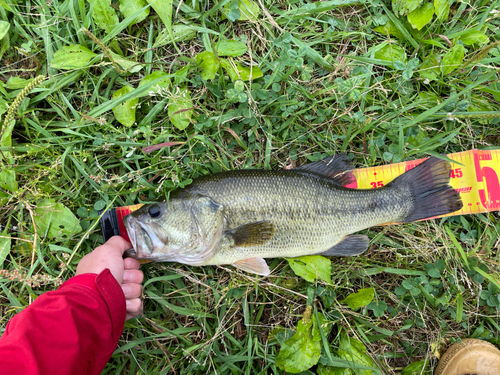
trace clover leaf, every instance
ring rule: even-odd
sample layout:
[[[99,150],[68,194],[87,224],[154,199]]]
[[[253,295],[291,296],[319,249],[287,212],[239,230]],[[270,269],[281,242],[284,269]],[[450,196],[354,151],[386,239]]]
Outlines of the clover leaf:
[[[378,301],[378,300],[370,303],[367,307],[368,310],[373,310],[374,315],[377,317],[382,317],[387,309],[388,308],[387,304],[383,301]]]

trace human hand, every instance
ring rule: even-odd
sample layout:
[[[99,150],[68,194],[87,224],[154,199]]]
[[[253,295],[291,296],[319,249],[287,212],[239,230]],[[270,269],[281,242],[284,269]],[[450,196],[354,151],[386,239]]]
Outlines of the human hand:
[[[131,319],[142,313],[142,302],[140,298],[142,289],[143,273],[139,269],[140,264],[138,260],[130,258],[123,259],[123,253],[128,249],[132,248],[131,244],[119,236],[114,236],[104,244],[98,247],[93,251],[82,258],[77,267],[76,275],[87,273],[93,273],[98,274],[107,268],[115,278],[121,286],[126,299],[126,311],[127,309],[126,320]]]

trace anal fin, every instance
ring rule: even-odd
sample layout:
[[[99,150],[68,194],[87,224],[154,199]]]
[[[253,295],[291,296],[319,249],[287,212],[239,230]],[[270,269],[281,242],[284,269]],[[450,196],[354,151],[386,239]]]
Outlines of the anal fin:
[[[267,221],[262,221],[246,224],[226,232],[224,234],[232,238],[234,242],[233,246],[238,247],[246,247],[264,244],[271,239],[273,235],[275,230],[274,226],[271,222],[266,220]]]
[[[363,253],[368,249],[369,245],[369,240],[368,236],[364,235],[348,235],[343,238],[340,242],[331,248],[324,252],[318,254],[316,255],[331,256],[354,256],[359,255]]]
[[[250,273],[254,273],[259,275],[266,276],[270,274],[269,268],[265,260],[259,256],[255,258],[249,258],[238,261],[232,264],[233,266]]]

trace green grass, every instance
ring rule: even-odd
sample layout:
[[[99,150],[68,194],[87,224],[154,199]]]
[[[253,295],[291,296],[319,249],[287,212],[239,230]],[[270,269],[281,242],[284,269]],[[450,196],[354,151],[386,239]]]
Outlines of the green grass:
[[[419,32],[408,24],[406,15],[396,16],[390,1],[350,2],[329,1],[321,3],[256,1],[255,20],[231,20],[243,14],[235,2],[165,1],[160,16],[153,9],[140,23],[132,23],[147,2],[125,15],[118,1],[104,9],[116,13],[117,25],[100,20],[104,0],[32,1],[0,3],[1,27],[9,27],[0,44],[0,110],[2,123],[0,193],[1,206],[0,271],[0,333],[10,318],[40,295],[72,276],[81,257],[102,242],[97,209],[157,200],[201,175],[240,168],[292,168],[345,150],[358,168],[433,155],[499,147],[500,59],[500,1],[451,2],[450,12],[440,20],[436,15]],[[497,212],[394,226],[372,228],[366,231],[372,240],[368,256],[332,259],[332,283],[310,283],[295,275],[285,259],[268,260],[273,276],[261,279],[229,267],[190,267],[178,264],[145,264],[144,317],[126,323],[125,331],[104,373],[219,374],[284,373],[275,364],[284,340],[292,335],[307,306],[312,306],[313,320],[321,313],[332,325],[331,332],[320,330],[321,366],[309,371],[326,374],[330,358],[340,358],[344,335],[361,340],[375,367],[385,374],[398,374],[411,363],[426,360],[428,375],[438,362],[435,354],[464,337],[480,337],[499,345],[498,252],[500,224]],[[374,288],[374,304],[354,311],[342,300],[362,288]],[[62,55],[63,47],[79,44],[89,50],[84,57],[65,66],[75,55]],[[219,42],[236,39],[244,50],[231,57]],[[146,146],[173,141],[182,143],[149,153],[141,151]],[[196,62],[196,56],[203,51],[215,52],[215,63]],[[67,207],[63,221],[51,214],[54,201]],[[169,28],[177,43],[154,46],[160,31],[168,41]],[[163,70],[165,77],[156,76],[139,86],[146,74]],[[45,79],[36,87],[26,87],[31,79],[40,75]],[[234,71],[237,62],[257,69]],[[182,99],[176,88],[185,87],[190,97]],[[133,87],[121,96],[112,94],[126,86]],[[124,119],[115,109],[122,104]]]

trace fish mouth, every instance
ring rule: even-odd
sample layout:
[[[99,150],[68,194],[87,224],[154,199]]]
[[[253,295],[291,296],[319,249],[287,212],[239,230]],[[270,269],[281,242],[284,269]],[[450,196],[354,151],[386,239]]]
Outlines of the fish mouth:
[[[148,253],[151,254],[153,253],[154,247],[152,240],[148,233],[139,223],[143,241],[144,241],[143,244],[149,250]]]
[[[154,249],[153,242],[148,233],[143,227],[140,222],[135,219],[129,214],[122,219],[124,223],[131,242],[133,247],[133,248],[126,251],[124,255],[127,257],[133,257],[131,258],[141,259],[149,257],[152,253]]]

